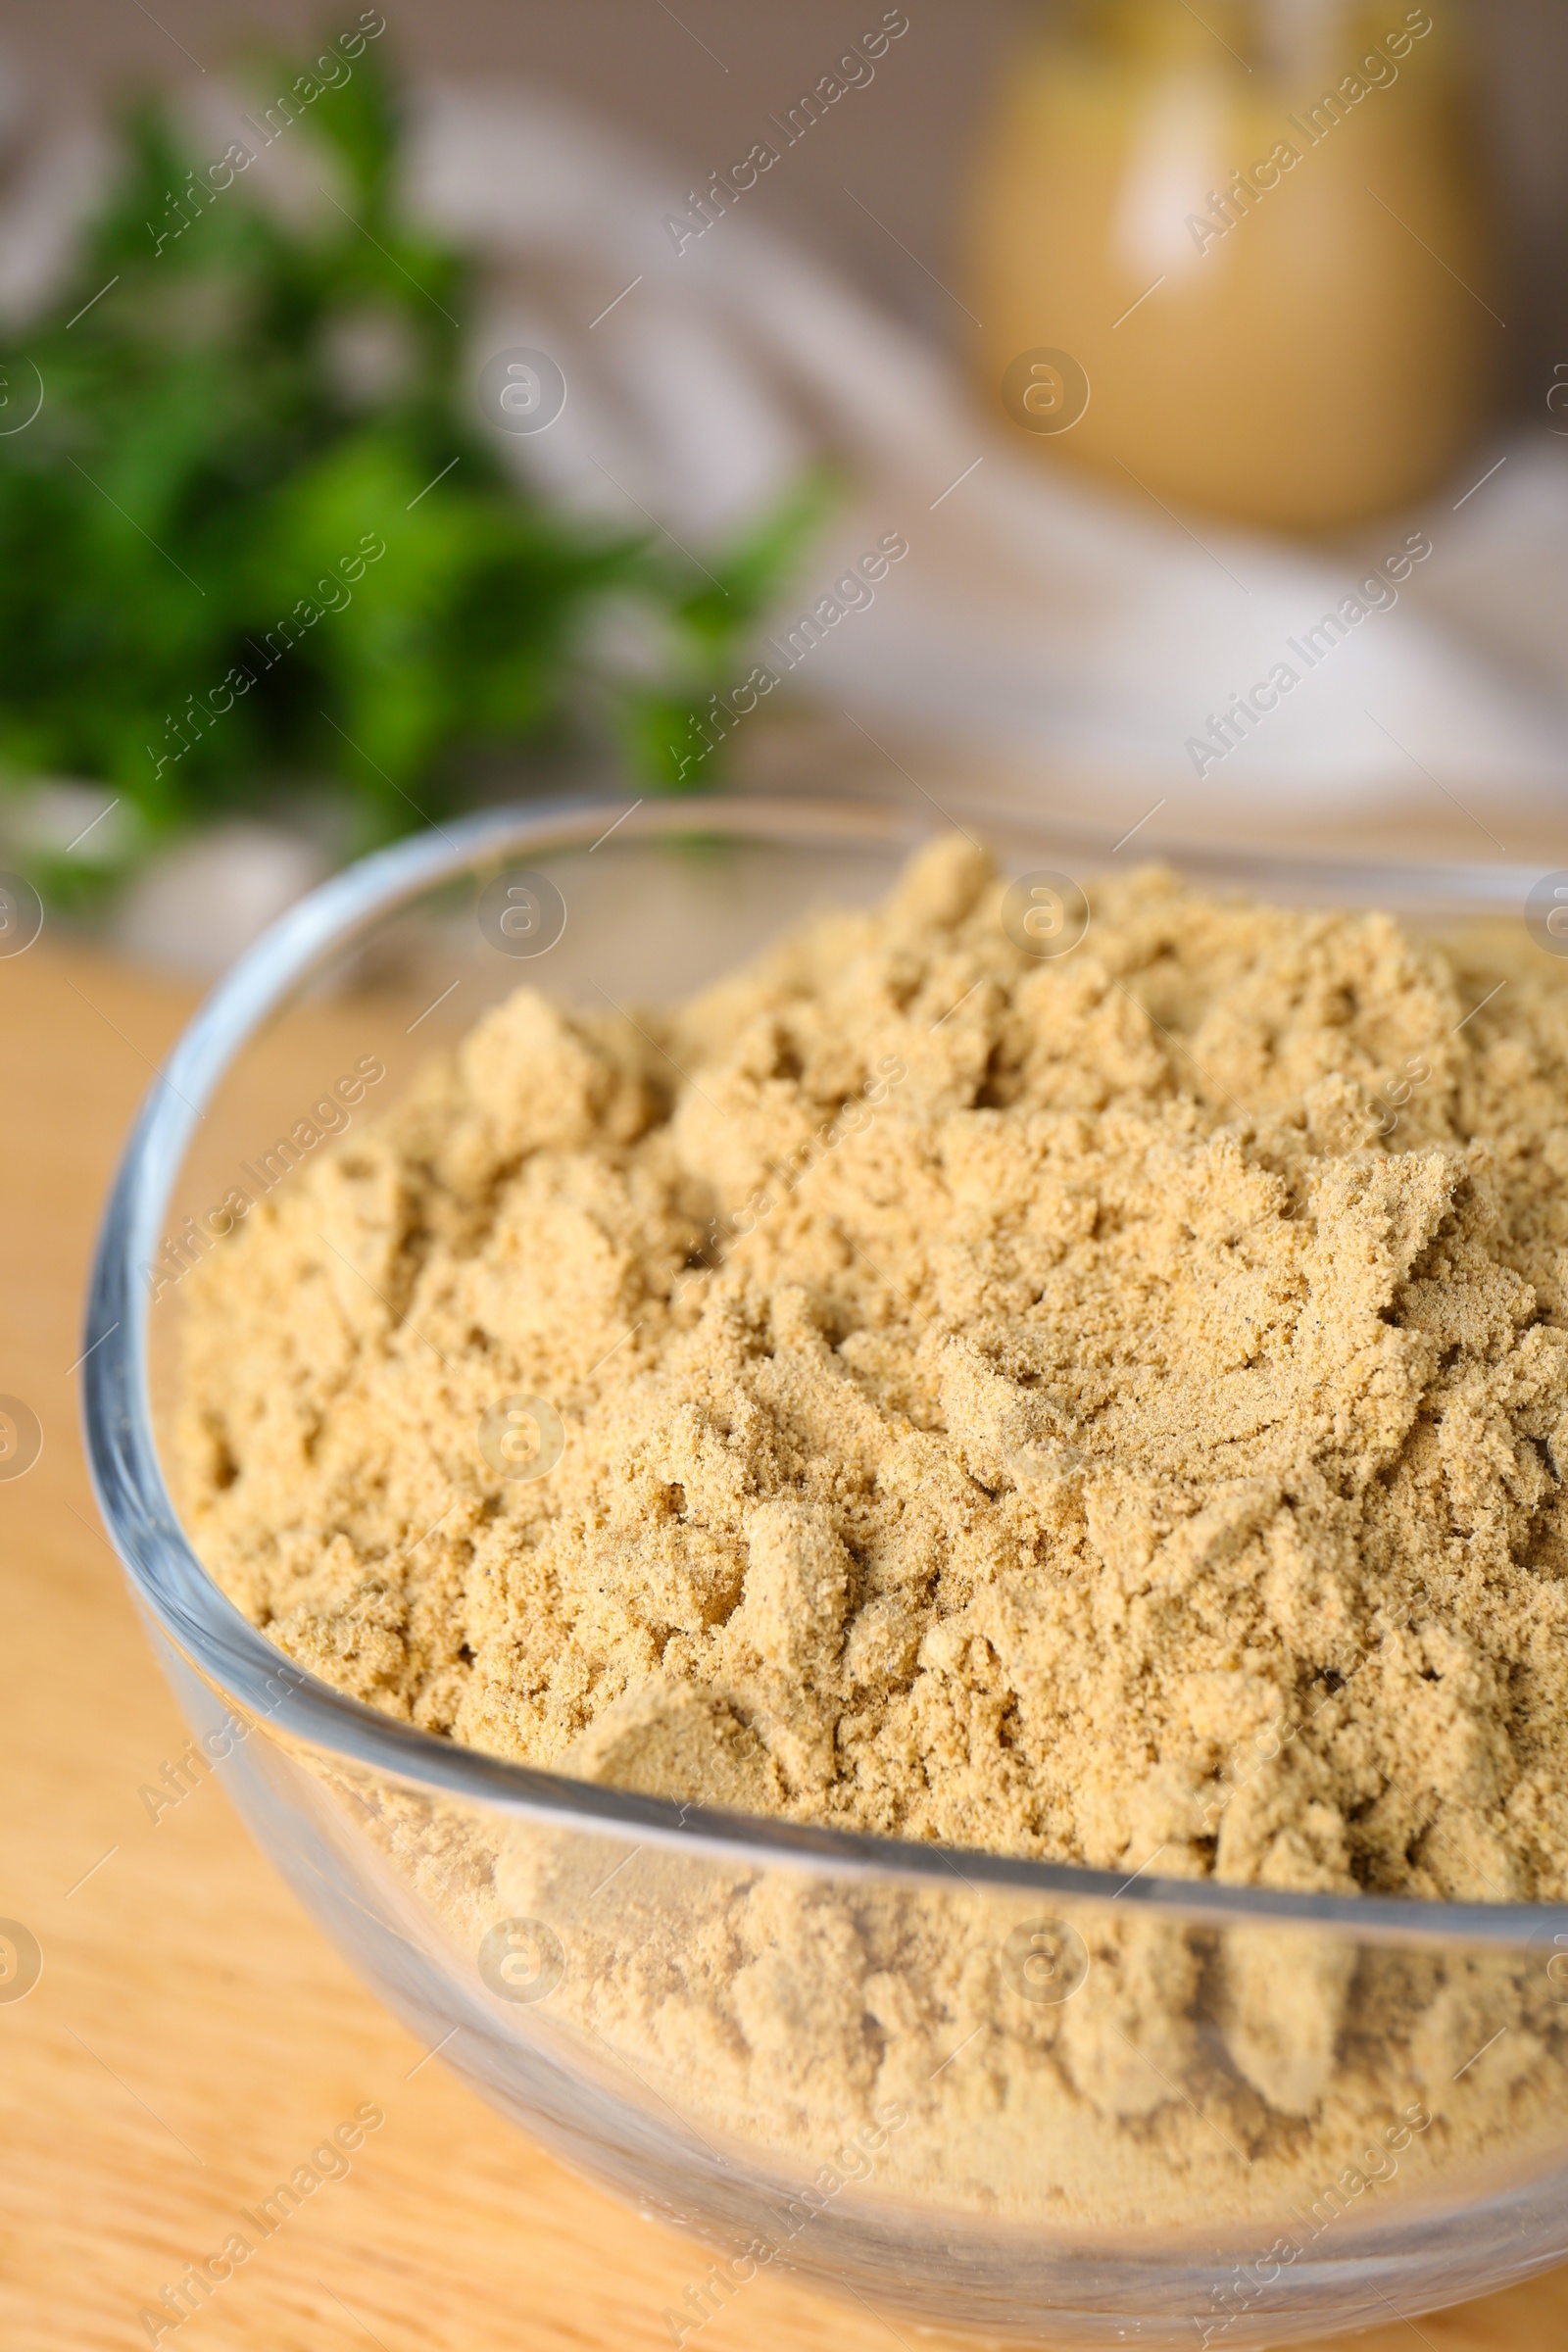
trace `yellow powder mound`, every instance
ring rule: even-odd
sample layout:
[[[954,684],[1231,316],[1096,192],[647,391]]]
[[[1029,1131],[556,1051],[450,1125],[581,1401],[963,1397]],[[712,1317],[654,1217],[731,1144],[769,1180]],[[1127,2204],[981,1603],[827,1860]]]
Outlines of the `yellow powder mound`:
[[[1568,1897],[1568,991],[1522,938],[1439,950],[1385,916],[1292,912],[1191,895],[1161,869],[1099,887],[1084,944],[1044,963],[1011,944],[991,863],[957,839],[921,855],[877,913],[827,913],[685,1007],[629,1023],[517,992],[385,1118],[302,1169],[191,1282],[183,1457],[192,1539],[238,1605],[299,1663],[384,1711],[498,1754],[637,1788],[921,1839],[1239,1883],[1501,1899]],[[556,1466],[519,1480],[492,1436],[507,1398],[545,1399],[565,1433]]]

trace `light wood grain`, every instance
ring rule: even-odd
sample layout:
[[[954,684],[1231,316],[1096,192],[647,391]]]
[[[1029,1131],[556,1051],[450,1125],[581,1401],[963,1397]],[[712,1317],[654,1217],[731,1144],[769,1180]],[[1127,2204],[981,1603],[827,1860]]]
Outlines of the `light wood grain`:
[[[210,1782],[153,1824],[137,1792],[183,1744],[182,1725],[153,1664],[88,1494],[75,1430],[78,1304],[96,1213],[122,1131],[188,1004],[183,993],[93,956],[39,948],[0,965],[0,1097],[7,1136],[0,1178],[0,1391],[25,1397],[45,1428],[44,1454],[25,1478],[0,1483],[0,1741],[6,1788],[0,1914],[24,1921],[43,1945],[44,1975],[26,1999],[0,2005],[0,2118],[7,2192],[0,2204],[0,2339],[10,2352],[125,2352],[148,2341],[139,2311],[240,2226],[238,2217],[366,2099],[386,2111],[346,2180],[325,2185],[165,2343],[247,2352],[502,2352],[502,2347],[635,2352],[671,2341],[662,2317],[706,2267],[700,2249],[582,2185],[481,2105],[383,2013],[287,1893]],[[816,2344],[828,2352],[884,2352],[910,2332],[760,2275],[701,2334],[704,2352]],[[1459,2311],[1391,2325],[1357,2340],[1385,2352],[1421,2340],[1446,2352],[1528,2352],[1568,2338],[1568,2271]]]

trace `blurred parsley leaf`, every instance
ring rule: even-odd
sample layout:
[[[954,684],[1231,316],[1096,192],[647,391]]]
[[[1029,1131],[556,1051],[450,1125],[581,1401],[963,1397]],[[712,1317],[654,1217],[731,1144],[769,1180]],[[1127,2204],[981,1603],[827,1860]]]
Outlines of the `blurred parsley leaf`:
[[[288,788],[337,791],[352,816],[346,848],[364,848],[462,805],[481,771],[527,742],[578,728],[596,701],[650,787],[672,783],[694,710],[733,682],[759,619],[816,527],[831,490],[815,475],[703,567],[657,541],[555,512],[507,473],[474,416],[461,325],[473,312],[477,276],[468,256],[407,220],[396,200],[402,134],[397,88],[381,54],[367,49],[338,82],[274,57],[261,85],[293,93],[268,108],[256,136],[313,142],[311,176],[334,183],[307,219],[253,199],[242,175],[257,152],[237,143],[220,159],[197,157],[163,103],[138,101],[122,121],[123,168],[49,315],[0,352],[0,390],[19,411],[38,369],[44,404],[28,429],[0,436],[0,784],[60,775],[105,783],[137,814],[143,844],[213,814],[270,804]],[[632,599],[668,650],[663,678],[627,677],[594,653],[596,618]],[[711,780],[720,751],[686,780]]]

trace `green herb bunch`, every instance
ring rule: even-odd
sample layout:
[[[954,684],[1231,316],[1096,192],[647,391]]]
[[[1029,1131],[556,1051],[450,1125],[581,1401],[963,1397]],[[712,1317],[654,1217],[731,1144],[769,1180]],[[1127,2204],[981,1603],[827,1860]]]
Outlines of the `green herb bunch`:
[[[124,115],[122,172],[51,311],[0,357],[0,787],[57,775],[104,783],[126,804],[140,849],[198,819],[324,790],[341,809],[343,849],[368,847],[457,807],[520,747],[615,727],[646,786],[673,783],[691,710],[732,680],[747,640],[820,514],[827,490],[815,477],[738,544],[692,561],[662,536],[626,535],[554,511],[508,475],[477,407],[463,331],[477,294],[470,257],[412,223],[398,204],[401,116],[393,76],[365,45],[335,87],[300,67],[273,64],[270,84],[293,93],[279,135],[309,146],[307,181],[323,191],[303,221],[257,202],[243,177],[245,147],[198,158],[162,102],[140,100]],[[608,669],[593,628],[607,602],[641,605],[663,651],[653,679]]]

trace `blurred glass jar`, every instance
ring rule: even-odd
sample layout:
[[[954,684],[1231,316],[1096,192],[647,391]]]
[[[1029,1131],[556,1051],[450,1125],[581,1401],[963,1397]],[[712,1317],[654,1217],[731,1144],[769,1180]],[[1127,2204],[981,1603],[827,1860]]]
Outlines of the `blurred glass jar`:
[[[1200,16],[1180,0],[1072,0],[1062,28],[1034,36],[1009,73],[982,151],[974,210],[973,304],[983,320],[978,354],[990,393],[1043,450],[1245,523],[1307,531],[1345,524],[1405,503],[1446,475],[1485,419],[1502,325],[1491,304],[1492,240],[1469,130],[1462,45],[1448,22],[1392,0],[1203,0]]]

